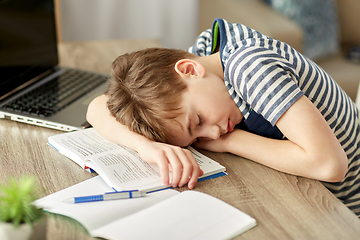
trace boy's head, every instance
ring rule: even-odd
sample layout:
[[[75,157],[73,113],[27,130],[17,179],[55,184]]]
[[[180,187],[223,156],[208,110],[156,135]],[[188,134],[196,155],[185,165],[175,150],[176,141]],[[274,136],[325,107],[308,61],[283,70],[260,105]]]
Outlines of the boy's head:
[[[107,105],[112,115],[121,123],[133,131],[153,140],[181,146],[186,146],[197,140],[212,140],[233,131],[235,125],[242,121],[242,114],[229,93],[224,82],[222,64],[218,53],[204,57],[200,57],[181,50],[152,48],[121,56],[113,62],[112,79],[106,93],[109,99]]]
[[[173,120],[182,113],[180,106],[182,94],[187,87],[175,70],[174,67],[179,60],[189,58],[194,58],[195,55],[182,50],[178,50],[162,48],[151,48],[120,56],[113,62],[112,67],[111,80],[108,88],[105,93],[109,99],[107,104],[111,114],[122,124],[126,125],[129,129],[146,137],[149,139],[162,142],[169,142],[169,134],[166,129],[169,120]]]

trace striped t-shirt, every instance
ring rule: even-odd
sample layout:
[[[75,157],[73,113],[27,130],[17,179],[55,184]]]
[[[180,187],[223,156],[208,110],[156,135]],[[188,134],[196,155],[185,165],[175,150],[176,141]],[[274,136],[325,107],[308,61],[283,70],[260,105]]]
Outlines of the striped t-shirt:
[[[244,116],[245,122],[253,113],[264,119],[265,123],[253,129],[255,134],[257,128],[271,129],[286,110],[304,94],[316,107],[323,116],[339,141],[348,156],[348,171],[345,177],[341,182],[335,183],[322,182],[325,186],[356,214],[360,217],[360,176],[359,172],[360,162],[360,130],[358,110],[355,104],[328,74],[313,62],[302,55],[290,46],[280,41],[275,40],[241,24],[232,24],[222,19],[216,19],[212,28],[201,33],[193,46],[188,49],[189,52],[202,56],[210,55],[218,47],[220,52],[224,73],[224,81],[230,94]],[[274,136],[270,134],[268,138]]]

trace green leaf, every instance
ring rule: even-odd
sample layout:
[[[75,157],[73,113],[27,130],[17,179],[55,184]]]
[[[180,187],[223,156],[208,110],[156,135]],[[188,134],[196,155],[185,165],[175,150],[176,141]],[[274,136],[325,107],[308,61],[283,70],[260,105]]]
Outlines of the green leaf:
[[[18,181],[13,177],[9,178],[8,184],[0,186],[0,221],[7,222],[12,222],[16,227],[23,223],[31,223],[39,219],[43,216],[43,211],[32,204],[33,201],[37,199],[36,188],[36,178],[32,176],[22,176]]]

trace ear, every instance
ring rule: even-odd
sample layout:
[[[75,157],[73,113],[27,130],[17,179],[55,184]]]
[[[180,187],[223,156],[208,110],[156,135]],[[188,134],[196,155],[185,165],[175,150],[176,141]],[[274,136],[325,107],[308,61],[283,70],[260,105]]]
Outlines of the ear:
[[[175,65],[175,71],[182,77],[188,77],[186,76],[195,77],[202,77],[205,73],[205,68],[203,65],[196,61],[191,59],[180,59]]]

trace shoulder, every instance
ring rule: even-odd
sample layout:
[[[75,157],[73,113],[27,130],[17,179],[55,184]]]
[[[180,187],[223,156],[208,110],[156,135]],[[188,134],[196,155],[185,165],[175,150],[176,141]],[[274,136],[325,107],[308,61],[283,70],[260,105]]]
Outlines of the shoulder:
[[[187,51],[193,54],[195,54],[199,56],[206,56],[211,54],[212,48],[212,29],[207,29],[200,34],[195,41],[194,45],[193,45],[187,49]]]
[[[216,23],[218,24],[218,28],[220,43],[220,51],[224,65],[225,65],[227,60],[235,53],[239,53],[246,49],[262,47],[266,48],[268,46],[272,47],[273,39],[257,31],[242,24],[238,23],[230,23],[223,19],[216,19]],[[264,46],[264,43],[268,43],[267,46]]]
[[[204,56],[212,54],[214,48],[217,46],[219,47],[221,54],[224,50],[227,51],[232,51],[242,45],[241,41],[246,39],[266,37],[257,31],[239,23],[231,23],[225,20],[226,19],[216,18],[213,23],[211,28],[204,31],[199,35],[195,41],[194,45],[188,48],[187,51],[200,56]]]

